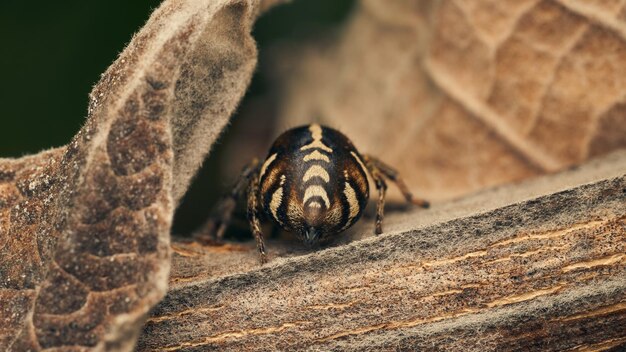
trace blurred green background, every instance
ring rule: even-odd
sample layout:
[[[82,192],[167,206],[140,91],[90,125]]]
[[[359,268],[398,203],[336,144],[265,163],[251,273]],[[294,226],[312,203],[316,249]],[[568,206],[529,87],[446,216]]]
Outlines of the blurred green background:
[[[89,92],[101,75],[160,2],[155,0],[135,1],[107,0],[48,2],[49,1],[28,2],[13,0],[2,0],[0,4],[0,39],[2,46],[0,57],[0,102],[2,109],[0,132],[0,157],[17,157],[66,144],[82,125],[85,119]],[[332,30],[343,23],[354,5],[354,0],[297,0],[271,10],[257,21],[253,33],[258,43],[262,68],[263,53],[276,44],[299,41]],[[230,180],[220,180],[220,168],[225,161],[220,156],[229,139],[228,130],[205,164],[177,212],[174,231],[178,233],[187,233],[203,222],[211,206],[228,185]],[[239,111],[243,110],[248,102],[268,92],[270,83],[261,69],[257,71]],[[233,118],[233,128],[237,123],[237,114]]]

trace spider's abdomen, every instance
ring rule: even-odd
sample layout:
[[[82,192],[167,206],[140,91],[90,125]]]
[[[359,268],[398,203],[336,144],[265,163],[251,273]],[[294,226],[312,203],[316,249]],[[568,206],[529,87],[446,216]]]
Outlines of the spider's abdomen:
[[[346,229],[352,225],[361,215],[369,197],[369,191],[366,168],[359,153],[347,137],[334,129],[314,124],[288,130],[277,138],[261,168],[259,194],[265,212],[284,229],[295,232],[308,242],[316,242],[320,240],[326,240],[328,236]]]

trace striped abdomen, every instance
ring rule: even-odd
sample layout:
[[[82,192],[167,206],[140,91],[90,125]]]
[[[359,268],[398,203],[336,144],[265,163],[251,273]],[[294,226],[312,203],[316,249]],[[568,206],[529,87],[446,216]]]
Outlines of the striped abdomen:
[[[334,129],[315,124],[289,130],[282,134],[273,145],[260,171],[260,180],[259,195],[266,213],[286,230],[296,232],[307,242],[314,242],[327,239],[330,235],[345,230],[360,217],[369,197],[367,171],[358,152],[348,138]]]

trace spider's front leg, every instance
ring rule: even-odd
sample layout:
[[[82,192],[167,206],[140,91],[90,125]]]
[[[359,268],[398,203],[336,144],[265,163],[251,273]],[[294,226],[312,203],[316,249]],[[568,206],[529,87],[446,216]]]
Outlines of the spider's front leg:
[[[387,178],[396,184],[407,201],[424,208],[429,208],[429,202],[425,200],[414,198],[412,194],[400,176],[398,171],[376,158],[368,155],[363,155],[363,160],[374,182],[379,193],[379,198],[377,204],[376,223],[375,234],[382,234],[382,223],[384,216],[384,208],[387,185],[384,178]]]
[[[387,185],[383,177],[377,172],[372,174],[377,190],[378,190],[379,196],[377,204],[376,215],[375,230],[375,234],[382,234],[382,223],[384,216],[385,197],[386,195]]]
[[[398,171],[394,168],[385,163],[377,158],[367,155],[363,156],[363,157],[369,168],[373,168],[383,175],[388,179],[395,183],[407,201],[415,205],[419,206],[423,208],[429,208],[430,204],[428,201],[414,197],[401,177]]]
[[[265,251],[265,247],[263,235],[260,224],[258,211],[259,207],[258,196],[259,178],[259,174],[257,171],[251,178],[248,188],[248,202],[247,213],[250,224],[259,252],[261,264],[267,263],[267,256]]]
[[[250,184],[259,171],[259,162],[256,158],[244,167],[239,177],[231,191],[222,197],[217,204],[205,224],[197,231],[192,236],[197,240],[210,243],[215,242],[220,243],[222,240],[226,229],[230,223],[238,198],[248,189]]]

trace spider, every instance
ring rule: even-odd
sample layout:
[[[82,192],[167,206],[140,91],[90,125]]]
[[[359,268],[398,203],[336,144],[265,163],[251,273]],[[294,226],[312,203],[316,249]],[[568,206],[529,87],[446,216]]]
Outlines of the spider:
[[[247,193],[247,216],[257,245],[262,265],[268,261],[259,219],[262,211],[282,228],[297,235],[304,243],[310,246],[327,242],[335,235],[352,226],[361,216],[369,198],[368,173],[378,190],[378,198],[375,225],[375,234],[381,234],[387,184],[385,179],[394,181],[408,202],[426,208],[430,207],[427,201],[414,198],[396,170],[374,157],[360,154],[349,139],[337,130],[316,124],[289,129],[278,137],[271,147],[268,155],[262,164],[256,158],[244,168],[232,191],[222,198],[199,237],[206,237],[207,232],[214,241],[221,241],[232,216],[237,200],[243,193]]]

